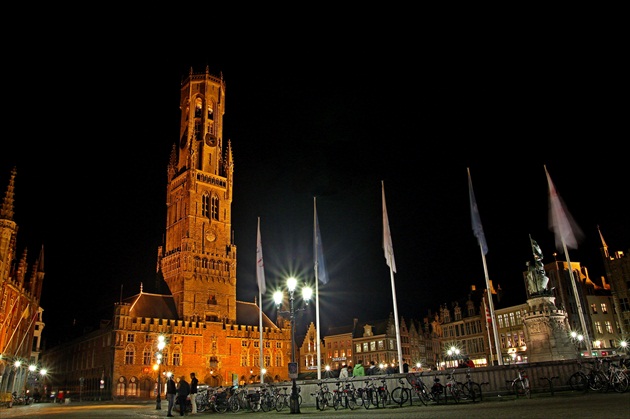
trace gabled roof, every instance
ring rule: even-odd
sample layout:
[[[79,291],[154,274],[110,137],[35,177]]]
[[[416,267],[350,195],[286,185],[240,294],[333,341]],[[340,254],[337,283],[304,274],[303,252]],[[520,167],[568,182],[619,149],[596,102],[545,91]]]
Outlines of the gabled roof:
[[[258,305],[254,303],[245,302],[241,301],[237,301],[236,311],[237,315],[236,321],[238,325],[242,325],[259,326],[260,314],[260,309]],[[278,326],[273,323],[266,315],[263,311],[262,313],[262,324],[263,328],[278,329]]]
[[[124,299],[123,302],[131,305],[130,314],[131,317],[138,317],[179,320],[175,303],[172,295],[167,295],[147,293],[142,291],[138,294]],[[259,326],[259,315],[260,311],[257,304],[247,302],[237,301],[236,304],[237,315],[236,324],[248,326]],[[273,323],[263,311],[262,317],[263,328],[278,329],[278,326]]]
[[[142,291],[138,294],[122,301],[131,305],[130,314],[131,317],[139,317],[177,320],[179,319],[174,301],[172,295],[166,295],[146,293]]]
[[[393,319],[390,315],[390,319],[379,320],[362,322],[357,323],[356,327],[353,334],[353,338],[362,338],[364,333],[364,325],[372,325],[372,332],[374,336],[379,336],[387,334],[388,326]]]

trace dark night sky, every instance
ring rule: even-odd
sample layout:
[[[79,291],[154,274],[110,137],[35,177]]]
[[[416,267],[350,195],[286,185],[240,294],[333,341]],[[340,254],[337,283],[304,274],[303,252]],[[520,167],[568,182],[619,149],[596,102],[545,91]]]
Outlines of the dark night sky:
[[[313,51],[312,55],[278,54],[264,56],[211,53],[191,55],[164,52],[121,55],[111,50],[80,56],[62,50],[63,63],[27,62],[13,75],[5,91],[4,124],[8,129],[0,155],[0,189],[4,195],[12,166],[17,168],[15,207],[20,253],[27,246],[31,264],[44,244],[46,273],[42,299],[46,334],[50,339],[77,319],[79,325],[109,316],[115,300],[138,293],[141,283],[150,292],[155,279],[156,250],[165,229],[166,168],[171,147],[179,139],[179,84],[192,65],[198,73],[208,64],[213,75],[222,72],[227,84],[223,137],[232,141],[235,163],[233,228],[238,249],[237,299],[251,302],[258,293],[255,278],[256,225],[260,216],[267,286],[272,290],[291,274],[313,281],[313,197],[317,195],[317,208],[330,283],[319,288],[322,326],[351,324],[353,316],[363,320],[384,319],[393,309],[390,279],[382,248],[381,179],[384,183],[397,272],[395,278],[399,315],[417,320],[443,303],[465,297],[471,284],[484,289],[484,271],[479,249],[471,227],[466,167],[470,171],[489,249],[487,261],[490,278],[503,289],[506,305],[525,302],[522,273],[532,256],[529,234],[541,245],[545,263],[553,261],[554,237],[548,226],[548,194],[544,164],[585,237],[578,249],[569,251],[571,261],[585,264],[594,279],[604,274],[597,225],[611,250],[629,251],[630,242],[628,191],[627,117],[619,105],[621,70],[611,57],[587,42],[578,48],[541,48],[523,43],[510,49],[468,44],[412,56],[363,48]],[[265,311],[275,319],[270,293],[264,300]]]

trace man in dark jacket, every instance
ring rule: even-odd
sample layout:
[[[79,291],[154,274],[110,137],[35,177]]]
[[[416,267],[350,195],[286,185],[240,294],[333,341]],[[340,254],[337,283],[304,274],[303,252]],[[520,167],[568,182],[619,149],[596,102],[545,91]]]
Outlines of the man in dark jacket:
[[[179,382],[177,390],[177,399],[179,404],[180,410],[180,416],[184,416],[187,406],[187,398],[189,395],[191,390],[190,385],[185,379],[185,376],[182,375]]]
[[[169,375],[167,381],[167,385],[166,396],[168,403],[167,417],[173,417],[172,410],[175,404],[175,400],[177,395],[177,387],[173,375]]]
[[[366,370],[365,371],[366,376],[369,375],[375,375],[379,374],[377,367],[376,369],[375,361],[371,360],[370,363],[369,368]]]
[[[197,380],[196,375],[193,371],[190,375],[191,379],[191,384],[190,382],[191,390],[191,398],[192,410],[191,414],[196,414],[197,412],[196,396],[198,389],[198,378]]]

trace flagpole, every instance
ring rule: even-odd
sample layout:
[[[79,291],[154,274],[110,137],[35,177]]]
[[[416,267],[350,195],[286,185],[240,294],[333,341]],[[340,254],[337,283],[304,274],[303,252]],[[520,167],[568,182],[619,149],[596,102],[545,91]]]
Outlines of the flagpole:
[[[263,288],[265,288],[264,269],[264,265],[262,251],[262,246],[260,230],[260,217],[258,217],[257,242],[257,279],[259,292],[258,296],[259,306],[259,363],[261,384],[264,384],[264,375],[263,371],[264,367],[263,340],[263,332],[262,309],[262,298]]]
[[[492,295],[492,291],[489,279],[486,261],[485,254],[484,256],[483,251],[481,251],[484,270],[487,292],[488,304],[490,311],[492,325],[491,326],[493,333],[495,344],[495,350],[497,355],[497,359],[498,365],[503,365],[503,360],[501,350],[500,342],[498,332],[496,325],[497,325],[493,302]]]
[[[580,295],[578,291],[571,264],[566,244],[565,244],[563,240],[563,247],[567,262],[568,266],[569,274],[572,286],[576,301],[576,307],[579,315],[581,326],[582,326],[584,339],[589,356],[592,356],[592,348],[591,343],[582,308],[580,300],[581,300]]]
[[[484,271],[487,292],[488,304],[490,311],[493,332],[495,343],[495,349],[497,356],[498,365],[503,365],[503,361],[500,342],[498,333],[491,288],[485,255],[488,250],[475,197],[469,168],[467,168],[469,188],[469,197],[470,201],[472,225],[474,234],[477,238],[480,249]]]
[[[5,349],[9,348],[9,346],[13,338],[17,332],[22,321],[30,306],[30,302],[24,310],[11,336],[5,345]],[[17,350],[13,353],[17,355]],[[17,303],[17,298],[16,301]]]
[[[318,283],[319,285],[319,273],[318,264],[319,258],[318,252],[319,244],[318,242],[319,238],[317,232],[317,222],[316,197],[314,197],[314,258],[315,286],[316,308],[316,333],[317,337],[316,341],[317,367],[317,379],[321,381],[321,351],[320,328],[319,298]]]
[[[397,348],[399,368],[399,373],[403,373],[403,365],[401,339],[396,295],[394,275],[395,269],[395,261],[393,251],[393,247],[389,225],[386,204],[384,188],[384,181],[382,181],[382,201],[383,223],[383,245],[386,261],[390,269],[390,276],[392,292],[395,327],[396,329]]]
[[[38,312],[35,312],[35,313],[31,321],[24,334],[20,343],[15,352],[15,354],[18,354],[20,349],[24,342],[26,337],[27,337],[31,328],[38,316]]]
[[[487,330],[489,347],[490,353],[490,365],[494,365],[494,358],[492,346],[492,339],[490,331],[491,323],[492,322],[491,317],[489,319],[490,313],[487,302],[488,298],[488,293],[484,298],[483,300],[484,304],[484,313],[486,318],[486,322],[485,322]]]

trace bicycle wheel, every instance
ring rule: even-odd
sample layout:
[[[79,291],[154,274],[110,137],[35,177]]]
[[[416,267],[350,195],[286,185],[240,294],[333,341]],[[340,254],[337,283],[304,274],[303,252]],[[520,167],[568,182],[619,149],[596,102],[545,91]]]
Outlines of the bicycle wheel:
[[[284,408],[287,401],[284,395],[278,395],[276,399],[275,410],[278,412],[282,411]]]
[[[353,410],[357,407],[357,403],[353,392],[349,391],[345,394],[347,405],[351,410]]]
[[[613,374],[612,380],[612,385],[614,390],[619,393],[622,393],[627,391],[629,387],[630,383],[628,377],[625,373],[618,371],[610,373]]]
[[[481,387],[480,384],[473,382],[466,382],[468,383],[463,383],[462,388],[462,392],[465,398],[471,400],[472,402],[481,401],[482,399]]]
[[[387,407],[385,406],[390,403],[391,397],[388,390],[385,388],[383,389],[379,389],[378,392],[378,405],[376,405],[383,408]]]
[[[427,407],[428,402],[432,400],[432,396],[429,388],[420,380],[414,389],[412,394],[410,392],[410,403],[411,405],[413,398],[414,393],[420,402]]]
[[[437,404],[446,404],[446,389],[442,386],[438,386],[440,387],[434,387],[431,392],[432,400]]]
[[[606,376],[600,371],[592,371],[588,376],[589,385],[589,389],[596,391],[602,391],[607,389],[608,384],[608,380]]]
[[[367,409],[369,409],[372,403],[372,392],[374,392],[370,389],[365,389],[362,393],[362,402],[363,406]]]
[[[588,382],[588,378],[582,371],[577,371],[569,377],[568,384],[572,390],[577,391],[585,392],[589,389]]]
[[[251,398],[248,401],[248,409],[254,412],[259,412],[257,411],[261,410],[261,399],[259,396],[256,401]]]
[[[402,407],[407,401],[407,393],[406,388],[401,387],[397,387],[392,391],[391,395],[392,401]]]
[[[261,396],[260,405],[262,411],[264,412],[268,412],[270,409],[270,405],[268,397],[266,395],[262,395],[264,396]]]
[[[448,395],[449,396],[453,399],[455,403],[459,403],[459,402],[461,398],[461,391],[459,387],[456,383],[452,383],[451,385],[447,387]]]
[[[239,401],[238,396],[237,394],[232,394],[228,400],[228,402],[229,408],[231,412],[238,412],[240,409],[240,405]]]
[[[531,398],[530,394],[528,382],[525,381],[527,380],[521,379],[517,379],[513,381],[512,388],[513,393],[518,397],[526,397]]]
[[[342,399],[340,395],[340,393],[336,392],[338,393],[334,393],[332,400],[332,404],[334,409],[337,410],[341,407],[343,407],[342,404]]]
[[[228,405],[227,399],[222,399],[224,400],[217,400],[215,405],[214,407],[216,412],[219,413],[223,413],[227,412],[229,406]]]

